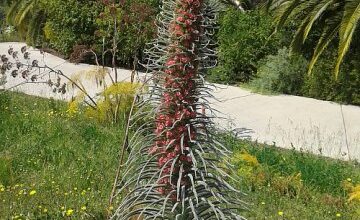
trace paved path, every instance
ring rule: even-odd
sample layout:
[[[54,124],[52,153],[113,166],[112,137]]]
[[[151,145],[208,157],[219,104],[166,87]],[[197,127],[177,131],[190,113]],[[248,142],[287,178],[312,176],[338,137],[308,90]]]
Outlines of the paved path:
[[[309,151],[331,157],[346,160],[350,158],[360,160],[360,107],[340,105],[335,103],[307,98],[294,96],[281,95],[271,96],[255,94],[241,88],[221,85],[217,85],[217,89],[213,92],[217,100],[211,100],[212,106],[221,112],[226,119],[217,121],[224,128],[244,128],[252,130],[251,138],[260,142],[271,144],[275,144],[280,147],[287,148],[295,148],[299,150]],[[69,76],[81,71],[93,68],[93,66],[83,64],[75,65],[50,54],[41,55],[37,50],[30,49],[31,57],[39,60],[41,64],[45,62],[48,66],[61,70]],[[70,92],[64,95],[53,94],[48,86],[41,84],[26,84],[16,88],[16,89],[25,93],[45,97],[53,97],[59,99],[69,100],[75,92]],[[0,43],[0,54],[5,54],[10,45],[17,49],[24,45],[20,43]],[[122,70],[118,69],[120,80],[129,80],[131,71],[126,70]],[[94,94],[99,91],[93,82],[88,81],[83,84]],[[23,79],[10,79],[9,77],[7,87],[11,86],[23,81]]]

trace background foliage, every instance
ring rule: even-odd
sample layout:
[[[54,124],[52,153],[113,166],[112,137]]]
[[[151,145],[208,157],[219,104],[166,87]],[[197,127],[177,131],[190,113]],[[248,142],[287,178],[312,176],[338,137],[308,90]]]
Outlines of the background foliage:
[[[104,51],[113,47],[113,37],[116,36],[116,42],[117,64],[126,67],[133,68],[133,61],[142,58],[142,51],[146,43],[152,40],[155,35],[155,29],[154,20],[160,4],[158,0],[144,1],[146,0],[125,0],[118,3],[113,3],[113,1],[91,0],[71,0],[67,1],[53,0],[41,0],[37,1],[19,0],[10,0],[8,4],[8,9],[6,13],[10,19],[8,19],[8,23],[15,26],[24,41],[33,46],[49,48],[61,54],[65,57],[70,57],[72,53],[79,54],[78,48],[85,48],[94,50],[100,58]],[[114,20],[111,14],[113,11],[116,15],[117,30],[114,33]],[[103,61],[108,65],[110,64],[111,57],[108,53]],[[91,59],[86,59],[81,61],[94,63],[94,57]],[[16,22],[20,16],[25,18],[22,23]]]
[[[270,93],[281,93],[304,96],[349,104],[359,105],[360,88],[359,79],[359,37],[359,28],[355,31],[350,49],[341,67],[338,79],[334,76],[334,69],[338,50],[337,43],[339,39],[336,37],[322,54],[315,65],[311,75],[307,74],[308,66],[313,54],[313,50],[321,35],[321,27],[317,24],[307,37],[307,41],[301,46],[298,45],[297,52],[289,50],[285,51],[280,48],[291,46],[292,37],[301,21],[294,19],[289,19],[282,28],[274,32],[275,28],[272,15],[263,13],[257,8],[243,13],[233,9],[229,9],[222,13],[219,20],[219,30],[217,35],[219,44],[218,49],[218,67],[211,71],[208,77],[210,81],[226,84],[240,84],[257,92]]]
[[[49,1],[45,1],[41,6],[46,10],[47,16],[44,28],[44,35],[50,46],[65,55],[69,55],[74,45],[80,44],[91,45],[95,40],[94,33],[97,27],[95,22],[103,7],[95,0],[68,0],[70,1],[53,0]]]
[[[265,58],[259,62],[259,67],[256,78],[250,82],[250,86],[260,92],[276,92],[280,93],[289,94],[300,95],[302,91],[302,86],[304,83],[304,74],[306,73],[308,62],[303,56],[296,54],[291,55],[287,47],[279,50],[277,55],[269,55]]]
[[[271,17],[265,14],[261,14],[260,11],[256,10],[244,13],[232,8],[230,8],[222,14],[219,22],[220,28],[218,34],[219,47],[218,48],[218,57],[219,63],[218,67],[213,70],[210,77],[211,80],[217,82],[223,82],[232,84],[236,84],[242,82],[247,82],[256,74],[258,61],[267,55],[276,53],[281,44],[281,39],[279,34],[276,34],[272,37],[270,37],[273,28]]]
[[[315,25],[309,34],[305,43],[301,45],[297,44],[297,49],[305,58],[307,62],[302,59],[296,59],[286,55],[277,54],[279,49],[290,46],[294,33],[302,21],[294,18],[290,19],[275,33],[274,16],[262,12],[257,1],[250,1],[253,3],[245,6],[249,10],[244,13],[231,7],[226,8],[219,17],[219,29],[217,35],[218,45],[218,67],[209,72],[208,79],[214,82],[226,84],[243,84],[255,80],[249,84],[256,91],[262,91],[261,87],[267,84],[266,90],[272,90],[271,92],[306,96],[320,99],[359,105],[359,63],[359,26],[354,32],[349,50],[340,69],[341,75],[337,80],[333,75],[334,63],[337,57],[339,37],[335,36],[333,40],[319,59],[310,76],[304,73],[291,72],[286,68],[298,66],[298,70],[311,60],[314,48],[318,42],[323,28],[320,23]],[[143,60],[143,51],[147,43],[151,42],[156,34],[156,28],[154,24],[155,17],[159,11],[160,0],[125,0],[115,4],[111,1],[93,0],[71,0],[67,1],[53,0],[41,0],[25,14],[27,18],[25,24],[15,27],[22,38],[32,45],[53,49],[67,57],[71,57],[71,61],[94,63],[94,57],[91,55],[78,59],[82,51],[93,49],[100,58],[100,63],[112,66],[111,51],[114,47],[113,36],[116,35],[115,50],[117,54],[116,65],[129,68],[138,67],[137,62]],[[0,10],[0,16],[8,14],[12,4],[18,2],[27,5],[34,1],[22,0],[10,0],[4,2]],[[13,33],[7,34],[2,33],[0,37],[0,41],[18,41],[18,35]],[[296,85],[296,89],[283,88],[284,85]],[[4,29],[6,19],[2,19],[2,25]],[[268,66],[279,66],[274,69]],[[15,12],[14,17],[20,17]],[[117,24],[114,31],[115,20]],[[278,57],[267,57],[273,55]]]

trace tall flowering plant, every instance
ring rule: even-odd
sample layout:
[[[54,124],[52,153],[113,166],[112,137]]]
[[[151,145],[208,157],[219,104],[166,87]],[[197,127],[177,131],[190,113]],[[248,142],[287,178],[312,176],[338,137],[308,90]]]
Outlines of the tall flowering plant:
[[[214,44],[211,37],[214,33],[214,28],[216,17],[216,11],[210,1],[200,0],[163,0],[162,11],[158,20],[158,39],[153,43],[153,47],[147,51],[149,58],[146,67],[153,73],[154,81],[147,99],[141,103],[136,115],[131,118],[134,123],[140,118],[149,115],[153,120],[137,129],[128,144],[131,150],[121,181],[117,181],[117,191],[115,195],[123,198],[112,219],[130,219],[134,217],[142,219],[243,219],[233,211],[243,207],[243,203],[238,199],[240,194],[227,183],[230,176],[219,167],[219,163],[226,164],[226,158],[230,152],[220,143],[216,141],[211,132],[213,125],[210,118],[205,113],[204,109],[210,110],[207,101],[210,94],[202,76],[207,68],[213,67],[216,63],[213,58],[215,53],[211,49]]]

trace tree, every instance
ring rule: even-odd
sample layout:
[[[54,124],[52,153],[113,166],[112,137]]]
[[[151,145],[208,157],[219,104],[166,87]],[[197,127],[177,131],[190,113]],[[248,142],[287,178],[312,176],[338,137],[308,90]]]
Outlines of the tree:
[[[11,5],[7,13],[6,19],[8,23],[16,27],[20,34],[23,39],[27,39],[28,43],[32,44],[36,44],[36,40],[42,33],[42,26],[44,23],[45,15],[44,17],[44,12],[40,6],[39,8],[39,0],[15,0],[11,1]]]
[[[321,35],[318,41],[308,68],[308,72],[311,73],[312,69],[322,53],[327,47],[332,40],[339,36],[339,42],[337,59],[334,71],[337,78],[342,61],[349,49],[360,18],[360,0],[269,0],[267,8],[275,12],[275,16],[279,27],[283,26],[288,19],[300,19],[301,22],[292,41],[292,48],[297,48],[306,41],[311,31],[315,26],[319,27],[321,31]]]

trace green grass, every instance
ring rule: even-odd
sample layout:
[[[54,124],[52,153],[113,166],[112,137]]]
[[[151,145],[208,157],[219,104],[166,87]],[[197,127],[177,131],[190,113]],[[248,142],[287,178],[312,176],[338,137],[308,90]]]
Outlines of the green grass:
[[[334,219],[339,219],[356,220],[360,219],[360,201],[348,201],[350,193],[348,187],[355,186],[360,184],[360,165],[356,162],[346,162],[318,156],[293,150],[285,150],[277,148],[273,146],[268,146],[247,141],[240,141],[230,136],[222,136],[225,143],[233,149],[234,153],[232,160],[235,166],[238,178],[240,179],[238,186],[244,192],[248,195],[245,199],[249,202],[251,211],[244,213],[248,219],[309,219],[313,220]]]
[[[69,209],[75,210],[72,216],[76,219],[103,219],[107,213],[109,196],[111,189],[117,164],[117,157],[123,134],[123,130],[116,127],[106,127],[80,117],[70,118],[65,114],[66,107],[65,103],[12,93],[0,94],[0,184],[4,185],[0,189],[0,219],[10,219],[21,214],[31,219],[58,219],[63,217]],[[37,192],[33,195],[28,195],[33,190]]]
[[[68,218],[65,211],[74,210],[71,219],[105,219],[109,210],[108,201],[117,164],[117,157],[123,134],[123,128],[100,124],[80,116],[70,117],[66,114],[67,105],[62,102],[34,97],[16,93],[0,93],[0,185],[0,219],[11,219],[22,214],[22,219],[59,219]],[[242,213],[249,219],[304,219],[314,220],[335,219],[360,220],[360,203],[355,201],[348,202],[350,192],[343,186],[360,184],[360,167],[358,163],[339,161],[290,150],[281,150],[277,148],[239,140],[227,135],[219,135],[225,144],[234,150],[232,161],[235,167],[238,188],[248,195],[242,199],[249,203],[250,210]],[[29,192],[37,192],[31,196]]]

